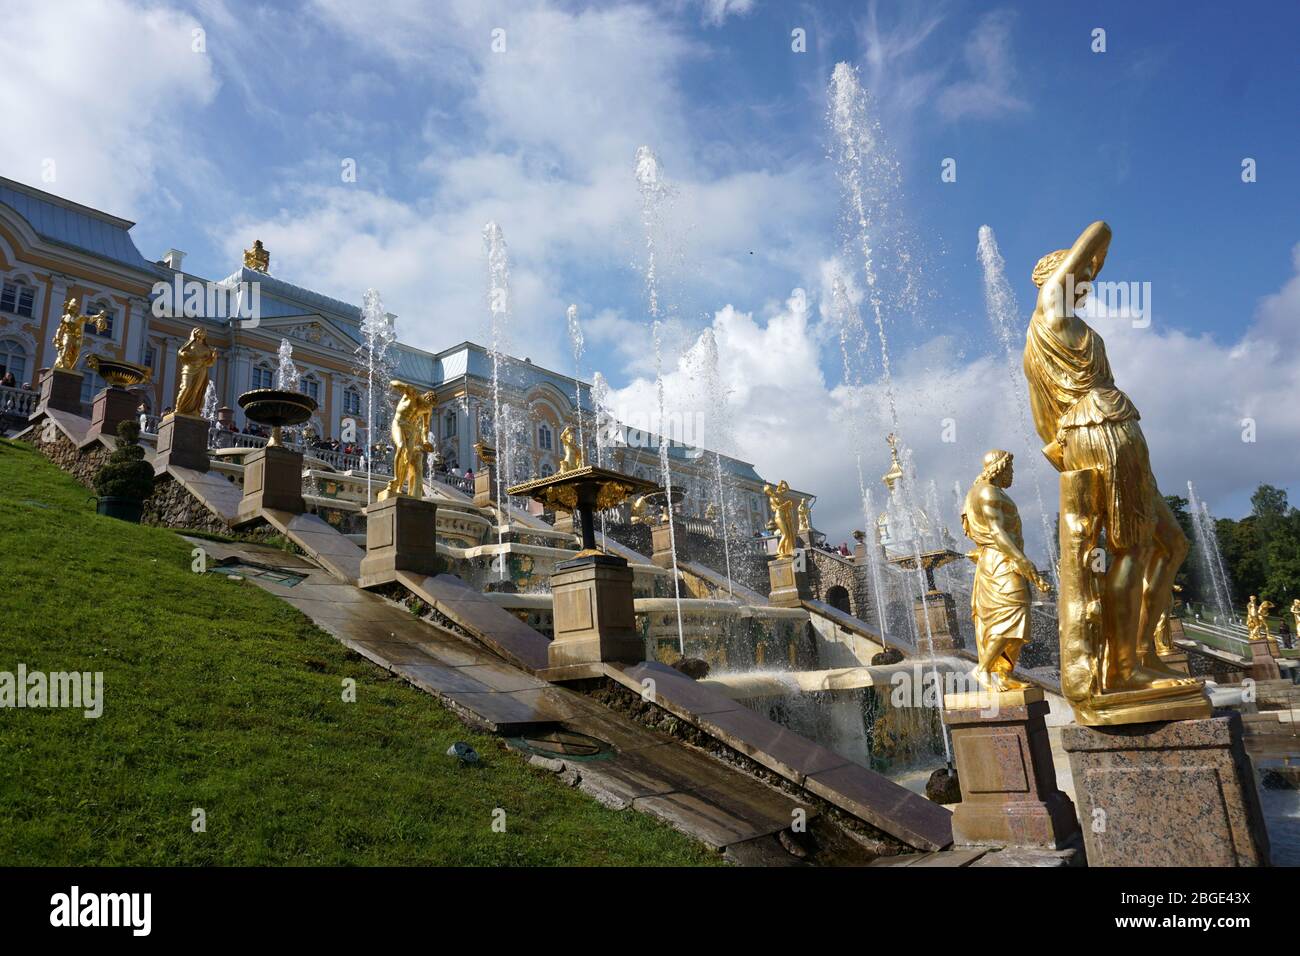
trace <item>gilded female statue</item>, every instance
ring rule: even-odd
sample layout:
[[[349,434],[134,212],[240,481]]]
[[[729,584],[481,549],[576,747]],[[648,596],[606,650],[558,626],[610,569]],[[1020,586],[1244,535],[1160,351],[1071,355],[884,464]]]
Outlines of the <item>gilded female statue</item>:
[[[764,484],[764,491],[768,498],[773,517],[767,526],[778,533],[777,558],[788,558],[794,555],[797,533],[797,522],[795,504],[789,497],[789,484],[782,479],[774,489],[770,484]]]
[[[1188,551],[1188,542],[1157,488],[1136,407],[1115,384],[1101,336],[1078,315],[1104,263],[1112,230],[1100,220],[1087,227],[1071,247],[1045,255],[1033,269],[1033,280],[1040,290],[1026,338],[1024,366],[1036,430],[1045,444],[1044,454],[1062,474],[1061,522],[1063,527],[1061,618],[1062,688],[1082,723],[1118,723],[1141,719],[1134,708],[1121,713],[1134,696],[1101,701],[1100,695],[1193,684],[1189,678],[1161,663],[1155,651],[1154,631],[1171,604],[1173,579]],[[1103,533],[1106,546],[1096,578],[1093,573]],[[1176,699],[1180,691],[1138,697]],[[1121,708],[1106,715],[1099,710],[1117,705]],[[1201,704],[1184,707],[1188,715]],[[1144,719],[1157,719],[1149,709]]]
[[[563,449],[563,457],[558,470],[561,474],[580,469],[586,466],[582,450],[578,446],[575,430],[572,425],[568,425],[561,431],[560,442]]]
[[[178,349],[177,357],[180,368],[179,386],[173,414],[194,417],[201,417],[203,402],[209,379],[209,371],[216,362],[217,351],[207,344],[205,331],[201,328],[194,327],[187,341]]]
[[[395,409],[391,427],[391,437],[395,448],[394,463],[394,476],[379,495],[381,499],[393,495],[408,494],[413,497],[423,498],[424,455],[434,449],[427,438],[431,427],[435,398],[433,391],[421,391],[416,387],[394,379],[389,386],[400,396]]]
[[[65,309],[59,321],[53,340],[53,344],[56,350],[56,357],[53,367],[62,370],[76,370],[84,338],[84,327],[86,323],[93,323],[98,332],[103,333],[107,328],[108,315],[104,309],[92,316],[83,315],[80,310],[77,298],[71,297],[65,301]]]

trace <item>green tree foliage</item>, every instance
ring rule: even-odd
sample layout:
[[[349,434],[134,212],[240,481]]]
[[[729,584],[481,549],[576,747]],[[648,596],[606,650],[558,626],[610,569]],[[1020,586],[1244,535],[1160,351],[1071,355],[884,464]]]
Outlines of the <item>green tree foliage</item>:
[[[117,430],[118,446],[94,476],[94,485],[99,497],[114,497],[142,501],[148,497],[153,489],[154,469],[144,460],[145,452],[139,445],[139,423],[134,419],[127,419],[119,424]]]

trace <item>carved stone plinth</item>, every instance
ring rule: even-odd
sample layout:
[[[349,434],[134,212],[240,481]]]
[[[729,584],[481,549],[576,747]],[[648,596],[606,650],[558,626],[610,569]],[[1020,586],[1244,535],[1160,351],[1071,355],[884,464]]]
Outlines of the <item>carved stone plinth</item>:
[[[372,587],[394,581],[399,570],[424,575],[438,574],[441,568],[436,546],[437,509],[435,502],[401,495],[395,495],[373,503],[363,510],[367,520],[367,550],[360,566],[359,587]]]
[[[480,471],[476,472],[474,478],[474,495],[473,502],[476,507],[483,508],[491,507],[497,499],[496,474],[496,465],[484,465]]]
[[[93,401],[91,425],[87,433],[87,439],[93,439],[102,434],[111,436],[115,436],[118,424],[137,417],[138,396],[123,388],[109,386],[98,392]]]
[[[1268,866],[1269,844],[1249,759],[1243,746],[1241,716],[1228,712],[1211,718],[1105,727],[1063,726],[1061,743],[1069,756],[1089,866],[1198,867]]]
[[[557,509],[554,513],[553,527],[555,531],[571,534],[575,532],[575,527],[574,516],[572,512]]]
[[[278,445],[264,447],[245,456],[243,494],[238,513],[239,521],[246,521],[257,517],[263,508],[284,511],[299,515],[306,509],[302,494],[303,453]]]
[[[1249,640],[1249,646],[1251,661],[1247,669],[1247,675],[1255,681],[1276,680],[1280,678],[1280,669],[1275,658],[1269,641],[1264,639]]]
[[[1075,837],[1079,828],[1073,805],[1067,795],[1058,789],[1045,720],[1049,707],[1040,688],[994,693],[946,694],[943,718],[950,729],[954,756],[963,800],[952,812],[955,844],[1064,848]]]
[[[208,442],[209,423],[203,418],[172,413],[165,417],[159,425],[155,463],[155,474],[163,474],[169,465],[205,472],[209,470]]]
[[[633,573],[623,558],[614,555],[596,554],[579,557],[559,564],[551,578],[554,638],[549,647],[549,667],[556,668],[598,662],[636,663],[644,660],[644,643],[636,628],[633,600]]]
[[[671,524],[665,521],[651,525],[652,551],[651,560],[659,568],[672,569],[673,563],[674,541],[676,550],[676,558],[678,563],[689,561],[689,553],[686,530],[681,523],[675,521]]]
[[[914,598],[914,616],[918,637],[918,652],[924,656],[932,649],[935,654],[943,654],[962,647],[963,643],[958,627],[958,618],[954,599],[949,593],[938,591],[929,591],[925,595]]]
[[[769,602],[772,606],[785,607],[800,607],[804,599],[811,598],[812,594],[806,571],[802,569],[801,557],[797,555],[789,558],[774,558],[769,564],[770,593]]]
[[[40,387],[40,399],[32,417],[39,415],[47,408],[71,413],[78,416],[82,416],[81,389],[84,375],[79,371],[50,368],[42,370],[39,383]]]

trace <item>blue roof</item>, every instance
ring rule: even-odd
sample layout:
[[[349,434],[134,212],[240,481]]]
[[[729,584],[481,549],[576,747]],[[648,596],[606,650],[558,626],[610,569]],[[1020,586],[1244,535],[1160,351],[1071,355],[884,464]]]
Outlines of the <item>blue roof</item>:
[[[41,238],[124,265],[147,272],[155,271],[153,265],[140,254],[129,233],[134,223],[121,219],[0,177],[0,202],[11,207],[24,218]]]

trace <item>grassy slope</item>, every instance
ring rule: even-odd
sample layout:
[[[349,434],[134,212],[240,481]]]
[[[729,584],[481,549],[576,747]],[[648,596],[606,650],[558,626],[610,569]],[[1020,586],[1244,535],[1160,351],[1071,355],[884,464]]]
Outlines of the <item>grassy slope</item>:
[[[503,750],[500,740],[470,731],[435,701],[343,648],[296,611],[251,584],[190,572],[190,547],[173,533],[96,516],[87,491],[27,446],[0,440],[0,578],[6,585],[4,625],[0,630],[0,671],[104,671],[104,714],[96,721],[70,710],[0,710],[0,864],[407,864],[494,865],[697,864],[717,859],[686,838],[638,813],[610,811]],[[461,767],[444,753],[454,740],[468,740],[484,758],[478,767]],[[191,832],[191,810],[206,809],[207,833]],[[341,680],[357,680],[357,703],[341,701]],[[506,809],[506,833],[492,832],[492,811]]]

